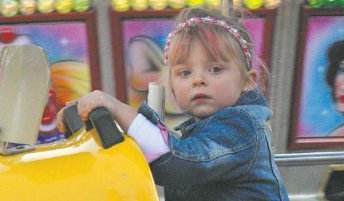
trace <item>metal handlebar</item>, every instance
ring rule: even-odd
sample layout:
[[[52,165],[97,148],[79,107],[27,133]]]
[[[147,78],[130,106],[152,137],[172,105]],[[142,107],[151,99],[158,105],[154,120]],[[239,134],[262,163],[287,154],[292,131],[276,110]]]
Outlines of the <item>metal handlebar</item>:
[[[276,154],[275,156],[275,160],[278,166],[282,167],[301,166],[323,165],[338,164],[344,164],[344,151],[339,151],[333,152],[335,151],[331,152],[324,152],[302,153],[296,153],[280,154]]]

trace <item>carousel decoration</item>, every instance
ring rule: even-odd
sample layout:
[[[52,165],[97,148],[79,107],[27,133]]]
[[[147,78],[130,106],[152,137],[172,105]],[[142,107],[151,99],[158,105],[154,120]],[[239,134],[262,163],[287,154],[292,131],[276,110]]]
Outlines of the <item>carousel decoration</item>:
[[[122,12],[130,10],[130,9],[135,10],[145,10],[150,9],[154,10],[173,9],[180,9],[186,7],[194,7],[205,6],[210,8],[219,9],[221,5],[221,0],[112,0],[112,6],[115,11]],[[279,6],[281,0],[232,0],[234,9],[242,9],[240,8],[248,9],[271,8],[275,8]]]
[[[306,3],[307,4],[312,8],[327,8],[340,7],[344,7],[344,0],[307,0]]]
[[[72,11],[74,4],[73,6],[73,1],[71,0],[56,0],[55,4],[55,8],[57,12],[62,13],[70,13],[68,12]]]
[[[92,4],[91,0],[0,0],[0,15],[7,17],[11,17],[17,15],[31,15],[37,13],[49,13],[56,12],[64,14],[64,13],[77,12],[85,12],[90,9]],[[113,7],[117,10],[121,11],[128,10],[117,6],[118,2],[113,2]],[[127,1],[122,2],[129,2],[129,0],[125,0]],[[119,3],[122,5],[124,3]],[[148,7],[148,6],[144,8],[146,9]],[[133,2],[135,1],[130,1]]]
[[[19,10],[19,5],[17,1],[15,0],[2,0],[1,2],[0,0],[0,5],[1,13],[3,16],[10,17],[16,15],[17,15],[17,14]]]
[[[63,14],[73,12],[87,12],[92,6],[92,0],[0,0],[0,13],[2,16],[9,17],[17,15],[31,15],[37,13],[50,13],[55,12]],[[108,0],[115,11],[122,12],[130,10],[141,11],[150,9],[152,10],[181,9],[187,7],[195,7],[204,6],[215,9],[220,9],[221,5],[221,0]],[[281,0],[232,0],[233,6],[236,9],[248,9],[271,8],[275,8],[279,6]],[[315,8],[324,7],[344,6],[344,0],[305,0],[310,6]]]
[[[19,4],[19,10],[22,15],[30,15],[36,12],[36,1],[34,0],[21,0]]]

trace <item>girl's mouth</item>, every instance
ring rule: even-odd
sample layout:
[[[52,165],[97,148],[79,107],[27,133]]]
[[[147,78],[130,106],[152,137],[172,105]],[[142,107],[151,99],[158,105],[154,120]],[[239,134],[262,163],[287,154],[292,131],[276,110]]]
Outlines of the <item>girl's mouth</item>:
[[[203,102],[211,98],[211,97],[204,94],[202,93],[198,93],[200,94],[195,94],[197,95],[193,96],[192,101],[201,102]]]

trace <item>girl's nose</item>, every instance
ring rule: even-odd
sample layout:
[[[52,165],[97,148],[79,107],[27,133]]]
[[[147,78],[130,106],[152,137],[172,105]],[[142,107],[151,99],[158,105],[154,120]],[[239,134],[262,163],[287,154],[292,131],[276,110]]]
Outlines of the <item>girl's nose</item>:
[[[206,86],[206,81],[203,75],[195,75],[193,79],[193,87]]]

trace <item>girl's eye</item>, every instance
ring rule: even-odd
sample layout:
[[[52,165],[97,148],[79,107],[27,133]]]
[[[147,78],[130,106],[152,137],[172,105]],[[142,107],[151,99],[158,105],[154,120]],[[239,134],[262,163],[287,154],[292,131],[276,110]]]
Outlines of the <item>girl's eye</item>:
[[[214,66],[210,67],[209,71],[213,73],[218,73],[222,71],[222,68],[219,66]]]
[[[191,74],[191,71],[187,69],[184,69],[180,71],[179,72],[178,74],[183,77],[186,77]]]

